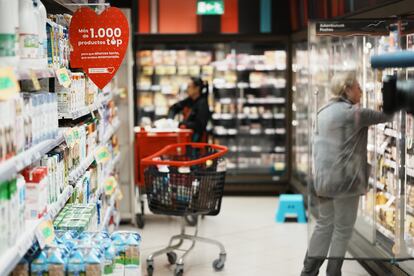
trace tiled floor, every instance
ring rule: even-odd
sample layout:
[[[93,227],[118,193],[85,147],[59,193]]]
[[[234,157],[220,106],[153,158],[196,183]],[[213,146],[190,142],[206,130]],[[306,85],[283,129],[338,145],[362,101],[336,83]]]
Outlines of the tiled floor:
[[[216,217],[206,217],[200,224],[200,235],[220,240],[225,245],[228,256],[224,270],[220,272],[213,272],[212,261],[218,257],[219,250],[212,245],[197,244],[191,255],[186,259],[184,268],[185,276],[269,276],[279,275],[284,276],[300,276],[302,262],[307,246],[307,226],[303,224],[292,223],[278,224],[274,223],[274,216],[277,205],[277,199],[268,197],[224,197],[221,213]],[[146,226],[141,232],[143,237],[142,250],[142,260],[146,259],[150,253],[165,246],[171,236],[178,233],[180,222],[177,218],[159,216],[148,214],[146,218]],[[174,266],[169,265],[165,256],[161,256],[155,260],[154,276],[174,275]],[[369,275],[356,261],[344,261],[343,276],[356,276]],[[143,275],[147,275],[144,262]],[[323,267],[319,275],[325,275]]]

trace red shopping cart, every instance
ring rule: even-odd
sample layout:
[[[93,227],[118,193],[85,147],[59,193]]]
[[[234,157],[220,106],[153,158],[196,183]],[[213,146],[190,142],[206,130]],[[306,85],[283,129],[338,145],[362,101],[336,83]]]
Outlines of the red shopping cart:
[[[147,259],[147,274],[151,276],[154,270],[153,258],[166,253],[170,264],[176,264],[175,275],[182,275],[184,270],[184,259],[193,248],[197,241],[217,245],[220,249],[220,257],[213,262],[213,266],[216,271],[223,270],[226,258],[226,253],[223,245],[218,241],[198,236],[198,225],[196,225],[195,234],[191,235],[185,233],[185,222],[184,217],[190,215],[206,215],[211,216],[219,214],[223,195],[226,171],[225,155],[228,149],[222,146],[203,143],[181,143],[167,146],[163,149],[152,155],[141,160],[142,164],[148,166],[145,170],[145,187],[150,210],[156,214],[181,216],[183,220],[181,234],[171,237],[169,246],[150,255]],[[184,240],[189,240],[193,243],[180,258],[177,263],[177,255],[174,251],[179,250]],[[179,240],[177,244],[173,245],[175,240]]]
[[[144,214],[145,216],[145,196],[144,173],[146,166],[141,163],[142,159],[151,155],[171,144],[191,142],[192,134],[192,130],[186,129],[179,129],[175,131],[162,131],[154,129],[150,130],[146,130],[138,127],[135,130],[135,183],[139,191],[138,196],[139,210],[135,217],[139,228],[143,228],[145,224]]]

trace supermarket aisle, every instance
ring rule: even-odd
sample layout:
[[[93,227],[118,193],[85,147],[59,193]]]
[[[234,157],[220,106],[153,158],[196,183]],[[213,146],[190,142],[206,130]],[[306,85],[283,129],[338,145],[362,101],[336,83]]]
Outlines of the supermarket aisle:
[[[255,275],[266,276],[282,275],[287,276],[299,276],[303,257],[307,247],[306,242],[307,226],[295,223],[275,224],[274,219],[274,214],[277,204],[277,199],[269,197],[224,197],[222,211],[217,217],[207,217],[200,223],[200,234],[218,239],[225,244],[228,255],[225,269],[221,272],[214,272],[211,264],[214,259],[218,257],[218,249],[199,243],[185,263],[185,276],[225,276],[251,276]],[[171,235],[176,234],[179,229],[179,219],[152,215],[148,215],[146,228],[142,231],[143,240],[142,249],[142,257],[143,261],[150,253],[164,246]],[[155,267],[154,276],[173,276],[174,266],[169,266],[166,257],[162,256],[155,260]],[[362,276],[368,274],[356,261],[346,261],[343,268],[343,276]],[[320,275],[325,275],[323,267]],[[145,263],[142,270],[145,271]]]

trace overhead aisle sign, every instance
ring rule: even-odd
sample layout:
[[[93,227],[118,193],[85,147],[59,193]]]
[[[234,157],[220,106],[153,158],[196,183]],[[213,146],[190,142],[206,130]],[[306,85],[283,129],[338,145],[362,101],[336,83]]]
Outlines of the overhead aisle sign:
[[[101,89],[102,89],[110,82],[121,65],[127,49],[129,40],[129,27],[127,19],[120,9],[112,7],[105,9],[102,13],[98,14],[92,8],[83,7],[74,12],[69,29],[70,43],[73,49],[71,53],[71,68],[82,68],[87,76]]]

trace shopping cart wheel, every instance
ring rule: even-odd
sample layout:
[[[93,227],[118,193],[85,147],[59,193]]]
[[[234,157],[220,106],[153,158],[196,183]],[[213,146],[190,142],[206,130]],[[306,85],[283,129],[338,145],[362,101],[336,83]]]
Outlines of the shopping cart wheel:
[[[145,225],[145,221],[144,216],[143,214],[136,214],[136,218],[137,226],[139,229],[143,229]]]
[[[154,271],[154,268],[152,263],[147,263],[147,274],[148,276],[152,276]]]
[[[187,215],[186,217],[185,215],[185,220],[189,226],[196,226],[198,221],[198,216],[196,215]]]
[[[176,263],[177,259],[177,254],[174,252],[168,252],[167,254],[168,262],[172,265]]]
[[[181,265],[177,265],[175,269],[175,274],[173,275],[178,276],[183,276],[184,270],[184,266],[182,263]]]
[[[212,264],[215,271],[219,271],[223,270],[223,269],[225,265],[225,256],[220,255],[220,258],[213,261],[213,264]]]

